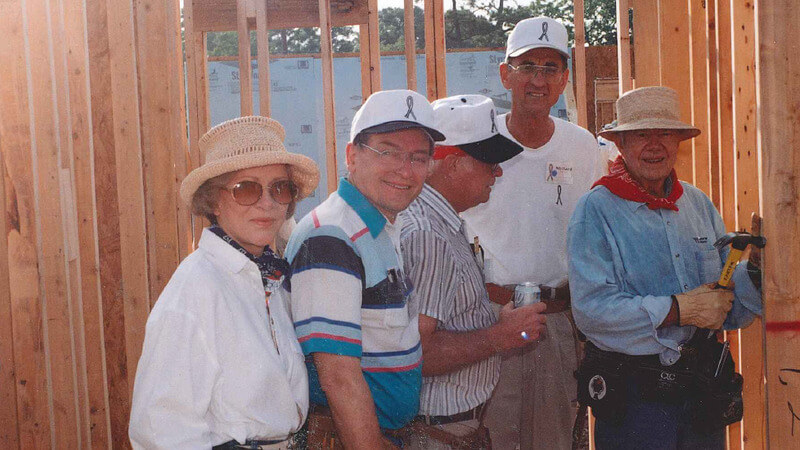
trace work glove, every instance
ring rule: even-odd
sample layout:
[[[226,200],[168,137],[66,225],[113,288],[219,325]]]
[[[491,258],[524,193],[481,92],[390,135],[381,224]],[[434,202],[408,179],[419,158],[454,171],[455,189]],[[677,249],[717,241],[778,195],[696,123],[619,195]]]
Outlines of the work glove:
[[[721,328],[726,317],[732,306],[734,295],[732,290],[717,288],[713,288],[714,283],[709,283],[698,287],[688,292],[675,295],[678,304],[679,318],[679,326],[692,325],[697,327],[715,330]]]

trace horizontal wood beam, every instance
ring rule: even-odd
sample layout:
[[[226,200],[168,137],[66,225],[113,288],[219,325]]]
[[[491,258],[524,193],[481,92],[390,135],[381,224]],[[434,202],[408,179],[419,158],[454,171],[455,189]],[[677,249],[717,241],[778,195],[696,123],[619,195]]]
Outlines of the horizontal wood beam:
[[[281,29],[305,27],[320,27],[319,7],[318,2],[313,0],[266,0],[266,14],[269,18],[269,29]],[[195,32],[221,31],[232,31],[237,29],[236,0],[191,0],[194,17],[193,27]],[[368,0],[331,0],[331,10],[330,23],[333,27],[362,24],[368,22]],[[250,29],[256,29],[256,21],[254,16],[248,18]],[[255,12],[255,0],[246,0]]]

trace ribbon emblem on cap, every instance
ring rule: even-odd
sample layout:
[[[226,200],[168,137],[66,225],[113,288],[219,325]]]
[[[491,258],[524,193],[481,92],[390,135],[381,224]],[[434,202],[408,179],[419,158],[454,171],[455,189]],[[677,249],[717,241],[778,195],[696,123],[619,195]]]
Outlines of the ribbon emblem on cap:
[[[541,42],[543,39],[548,41],[549,43],[549,38],[547,33],[548,31],[548,22],[544,21],[543,20],[541,30],[542,28],[542,33],[538,38]]]
[[[491,109],[490,113],[490,117],[492,125],[491,129],[491,133],[495,133],[497,132],[497,128],[495,120],[495,110],[493,109]]]
[[[414,101],[413,102],[413,97],[409,95],[406,99],[406,103],[408,107],[408,111],[406,113],[404,117],[408,119],[410,115],[415,121],[417,120],[416,116],[413,111]]]
[[[559,184],[557,187],[557,195],[556,204],[564,206],[563,205],[561,197],[562,191],[562,186]]]

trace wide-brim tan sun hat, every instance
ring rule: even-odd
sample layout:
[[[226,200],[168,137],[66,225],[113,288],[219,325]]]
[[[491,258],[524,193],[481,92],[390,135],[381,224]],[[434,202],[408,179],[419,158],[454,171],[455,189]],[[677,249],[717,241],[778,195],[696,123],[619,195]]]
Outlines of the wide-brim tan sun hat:
[[[256,116],[246,116],[224,122],[214,127],[199,139],[200,153],[206,156],[204,164],[190,172],[183,180],[180,189],[180,196],[187,205],[191,205],[192,199],[196,191],[205,181],[223,174],[249,168],[278,164],[290,165],[291,178],[298,188],[297,201],[309,196],[317,187],[320,177],[319,168],[311,158],[303,155],[288,152],[284,147],[285,131],[280,123],[268,117]]]
[[[617,112],[617,126],[600,132],[598,135],[612,141],[617,133],[628,131],[658,129],[678,131],[682,133],[682,139],[687,139],[695,137],[700,134],[700,130],[692,125],[684,122],[680,119],[680,106],[677,92],[669,87],[659,86],[636,88],[621,96],[616,102]]]

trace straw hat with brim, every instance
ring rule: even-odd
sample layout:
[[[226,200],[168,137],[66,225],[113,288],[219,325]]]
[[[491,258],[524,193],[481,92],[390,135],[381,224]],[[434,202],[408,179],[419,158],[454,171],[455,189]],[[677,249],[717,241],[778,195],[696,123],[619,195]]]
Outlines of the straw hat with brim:
[[[695,137],[700,134],[700,130],[690,124],[683,122],[680,118],[680,109],[678,96],[676,91],[668,87],[657,86],[659,87],[644,87],[627,92],[616,101],[617,113],[617,126],[601,131],[598,135],[615,142],[617,133],[629,131],[659,129],[679,131],[683,140]]]
[[[284,146],[285,132],[280,123],[270,118],[258,116],[248,116],[227,121],[215,126],[199,139],[200,152],[205,156],[205,163],[188,174],[181,183],[180,194],[182,199],[187,205],[191,205],[192,199],[196,191],[205,181],[223,174],[249,168],[278,164],[291,165],[291,177],[298,188],[298,201],[310,195],[318,185],[320,176],[318,167],[313,160],[303,155],[288,152]]]

